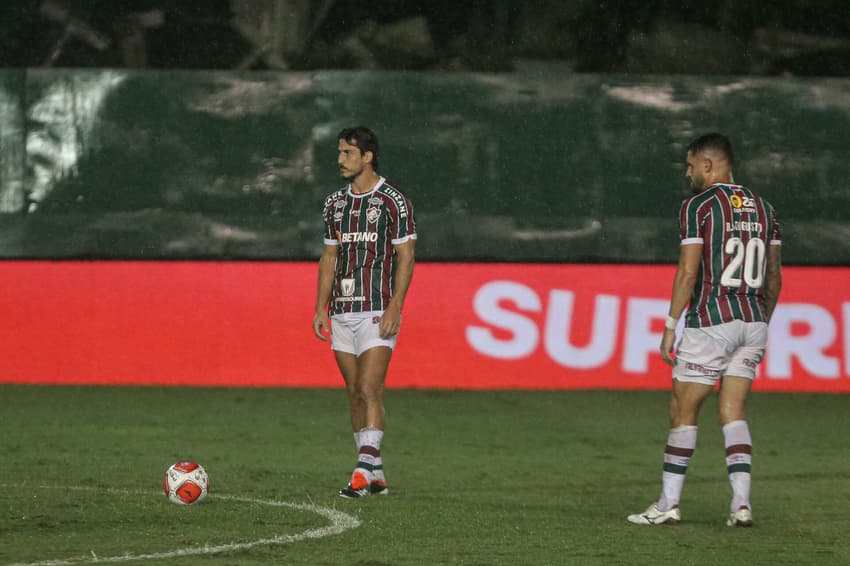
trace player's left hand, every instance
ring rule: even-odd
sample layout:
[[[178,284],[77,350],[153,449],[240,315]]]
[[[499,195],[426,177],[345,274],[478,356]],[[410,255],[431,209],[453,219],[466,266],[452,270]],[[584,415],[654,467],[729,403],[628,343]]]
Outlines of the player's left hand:
[[[386,339],[396,335],[399,333],[401,322],[401,313],[399,308],[389,304],[381,317],[379,325],[379,333],[382,338]]]
[[[660,349],[663,360],[671,366],[675,366],[675,360],[671,355],[673,352],[676,335],[675,330],[665,328],[661,342]]]

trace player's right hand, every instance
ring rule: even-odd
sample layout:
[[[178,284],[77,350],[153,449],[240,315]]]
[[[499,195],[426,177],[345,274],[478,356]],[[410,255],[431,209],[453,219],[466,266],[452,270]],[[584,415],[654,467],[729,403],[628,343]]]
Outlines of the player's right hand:
[[[330,327],[330,322],[327,313],[315,313],[313,321],[313,330],[316,337],[321,340],[327,342],[329,341]]]

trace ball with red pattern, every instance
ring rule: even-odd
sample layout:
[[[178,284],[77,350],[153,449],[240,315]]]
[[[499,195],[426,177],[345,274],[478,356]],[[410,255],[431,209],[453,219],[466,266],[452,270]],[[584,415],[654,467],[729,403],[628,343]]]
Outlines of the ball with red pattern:
[[[194,461],[180,461],[169,467],[166,472],[163,481],[163,488],[170,501],[177,504],[188,505],[199,503],[205,498],[209,487],[209,476],[203,467]]]

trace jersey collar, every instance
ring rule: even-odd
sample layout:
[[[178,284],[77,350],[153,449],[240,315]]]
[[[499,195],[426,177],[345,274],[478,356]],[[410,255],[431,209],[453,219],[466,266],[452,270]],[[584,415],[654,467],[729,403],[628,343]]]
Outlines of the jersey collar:
[[[348,184],[347,191],[348,195],[354,198],[362,198],[372,194],[380,188],[385,181],[385,178],[381,176],[371,190],[365,193],[359,194],[352,193],[351,184]]]

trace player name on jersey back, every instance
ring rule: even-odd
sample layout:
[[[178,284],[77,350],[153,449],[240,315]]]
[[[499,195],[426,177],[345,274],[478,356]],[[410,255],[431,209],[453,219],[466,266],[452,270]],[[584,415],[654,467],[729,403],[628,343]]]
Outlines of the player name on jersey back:
[[[763,233],[763,224],[760,222],[737,220],[739,221],[726,222],[726,232],[741,231],[745,231],[759,233]]]

